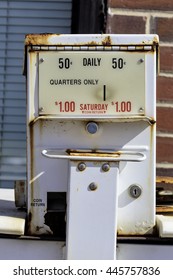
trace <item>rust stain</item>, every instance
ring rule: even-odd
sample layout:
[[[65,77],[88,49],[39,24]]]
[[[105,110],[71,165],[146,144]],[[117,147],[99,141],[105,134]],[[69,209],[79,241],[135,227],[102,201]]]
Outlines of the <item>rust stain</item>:
[[[163,213],[166,214],[166,213],[171,214],[173,213],[173,206],[164,206],[160,205],[162,206],[157,206],[156,209],[156,213],[159,214]]]
[[[50,36],[51,38],[53,34],[51,33],[44,33],[42,34],[27,34],[25,37],[25,44],[28,45],[48,45],[49,43]],[[55,34],[58,36],[61,34]]]
[[[25,45],[50,45],[51,38],[57,36],[62,36],[61,34],[47,33],[43,33],[39,34],[27,34],[25,37]],[[100,42],[92,41],[85,42],[81,43],[75,43],[72,45],[81,46],[94,46],[98,45],[109,46],[113,45],[113,43],[111,39],[111,35],[106,35]],[[157,35],[155,36],[152,41],[143,41],[136,47],[138,48],[142,50],[143,50],[143,45],[149,45],[153,46],[157,48],[159,44]],[[134,45],[133,41],[130,45]],[[55,45],[63,45],[59,43]],[[124,47],[127,47],[127,45],[124,45]],[[66,44],[64,45],[69,45],[70,44]],[[122,44],[121,46],[123,47]]]
[[[156,183],[162,183],[169,184],[173,184],[173,177],[158,176],[156,178]]]
[[[44,33],[42,34],[27,34],[25,37],[25,45],[50,45],[50,41],[51,37],[55,36],[61,36],[61,34]],[[110,36],[106,36],[102,41],[103,42],[90,41],[82,43],[75,43],[72,45],[81,46],[97,46],[95,45],[111,46],[112,44],[111,38]],[[59,43],[58,43],[58,45],[64,45]],[[67,43],[66,45],[68,45]]]
[[[158,37],[156,35],[153,39],[153,44],[155,45],[159,45]]]
[[[95,157],[99,156],[100,158],[100,156],[104,158],[105,157],[118,157],[122,154],[120,152],[108,153],[98,152],[94,151],[88,152],[84,152],[72,150],[67,149],[69,150],[66,150],[67,153],[72,156],[88,156]]]
[[[112,37],[108,36],[103,39],[105,40],[102,40],[102,45],[107,46],[113,45],[112,44],[111,38]]]
[[[92,42],[89,42],[85,45],[89,45],[94,46],[98,45],[98,43],[94,41],[90,41]]]
[[[152,118],[150,118],[149,121],[150,124],[152,125],[156,124],[156,120]]]
[[[154,45],[158,46],[159,45],[158,36],[154,36],[152,40],[153,41],[142,41],[143,44],[148,45],[148,44],[151,45],[149,44]]]
[[[27,34],[25,37],[25,45],[50,45],[50,41],[51,37],[55,36],[61,36],[61,34],[44,33],[42,34]],[[78,46],[79,45],[94,46],[98,45],[98,43],[94,41],[92,41],[90,42],[78,44],[73,43],[75,44],[72,45]],[[104,45],[108,45],[108,39],[107,42],[105,37],[105,41]],[[63,44],[58,43],[57,45],[59,45],[63,46]],[[66,44],[65,45],[69,45],[67,44]]]

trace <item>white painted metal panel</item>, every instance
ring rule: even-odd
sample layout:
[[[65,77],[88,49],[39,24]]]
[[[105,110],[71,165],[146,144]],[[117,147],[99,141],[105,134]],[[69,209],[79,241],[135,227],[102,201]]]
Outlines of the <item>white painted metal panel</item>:
[[[99,244],[92,243],[95,248],[95,256],[92,247],[89,253],[87,245],[82,245],[86,239],[89,244],[86,232],[91,236],[89,229],[90,220],[88,218],[94,208],[94,200],[90,199],[87,187],[91,181],[98,181],[101,191],[96,198],[95,205],[97,211],[92,220],[93,228],[97,218],[99,219],[97,227],[99,229],[100,221],[105,223],[106,233],[105,237],[108,243],[109,234],[111,245],[116,233],[123,235],[140,235],[151,234],[155,225],[155,109],[156,39],[153,35],[136,36],[101,35],[68,35],[46,35],[30,35],[26,38],[27,56],[27,64],[28,127],[28,215],[30,219],[28,225],[28,235],[55,235],[57,223],[52,231],[51,223],[45,222],[45,216],[48,211],[48,192],[67,193],[67,229],[67,254],[68,258],[100,258],[114,258],[114,250],[116,243],[112,250],[108,250],[113,254],[98,255],[103,244],[102,231],[95,229]],[[142,56],[141,87],[137,82],[137,89],[129,93],[138,106],[140,101],[145,110],[140,114],[136,114],[137,110],[132,111],[133,115],[119,114],[114,114],[109,109],[106,117],[97,112],[93,115],[81,116],[78,110],[76,115],[71,112],[59,112],[55,110],[55,102],[62,102],[55,99],[56,95],[63,98],[63,102],[70,102],[70,89],[72,89],[72,95],[77,105],[79,92],[70,87],[67,89],[66,85],[58,85],[54,90],[50,84],[50,80],[56,71],[56,55],[58,55],[58,67],[65,63],[64,54],[70,54],[68,62],[82,61],[84,52],[88,58],[94,52],[101,54],[100,46],[104,53],[101,58],[109,57],[112,65],[113,59],[112,54],[116,56],[123,53],[124,60],[130,56],[139,60]],[[101,174],[98,167],[101,162],[100,158],[104,153],[117,155],[118,168],[114,166],[116,171],[114,177],[112,173],[107,180],[106,175]],[[73,155],[69,158],[71,152],[83,154],[85,163],[90,163],[85,175],[80,176],[76,170],[76,164],[72,163],[68,169],[68,159],[73,161]],[[86,104],[87,100],[93,105],[101,96],[94,96],[94,90],[90,96],[91,86],[87,85],[79,99],[79,104]],[[121,72],[118,77],[121,81],[117,80],[118,88],[118,99],[123,91],[123,99],[128,93],[126,85],[124,87],[124,75],[128,81],[129,73]],[[85,252],[81,255],[78,247],[76,255],[73,255],[77,242],[76,238],[81,241],[81,246]],[[96,132],[91,134],[88,129],[88,122],[95,122]],[[109,84],[113,84],[112,92],[116,91],[116,84],[111,70]],[[73,69],[77,78],[81,73],[84,65]],[[110,224],[104,219],[106,211],[105,207],[109,209]],[[89,76],[91,66],[94,74],[94,66],[88,65],[85,74]],[[132,58],[131,63],[137,76],[138,64],[134,67]],[[110,185],[110,192],[105,192],[108,180]],[[100,218],[98,211],[103,204],[103,210]],[[83,187],[82,191],[77,191],[79,182]],[[65,159],[58,155],[62,152],[66,153]],[[133,159],[125,158],[126,154],[133,155]],[[104,75],[100,72],[97,76],[104,80]],[[91,154],[91,158],[84,157],[87,152]],[[92,158],[98,156],[99,163]],[[76,216],[80,219],[80,224],[75,220]],[[75,224],[79,230],[76,235]],[[59,60],[61,56],[63,50],[63,60]],[[53,63],[52,70],[46,72],[46,68],[50,70]],[[93,207],[88,208],[89,201]],[[107,204],[111,196],[111,204]],[[49,58],[50,53],[50,63],[46,62]],[[60,109],[68,111],[66,107]],[[140,196],[136,195],[140,189]],[[102,90],[102,99],[105,94]],[[37,199],[40,203],[34,204]],[[136,189],[132,190],[134,184]],[[73,51],[75,60],[73,61]]]
[[[66,242],[67,255],[67,259],[79,260],[86,259],[91,259],[95,260],[102,259],[116,259],[116,239],[117,217],[117,199],[118,177],[119,172],[117,163],[110,163],[110,169],[106,173],[102,169],[103,162],[86,162],[86,170],[79,171],[77,166],[80,162],[70,161],[70,167],[67,207],[67,238]],[[96,187],[94,190],[90,189],[90,183],[94,183]]]

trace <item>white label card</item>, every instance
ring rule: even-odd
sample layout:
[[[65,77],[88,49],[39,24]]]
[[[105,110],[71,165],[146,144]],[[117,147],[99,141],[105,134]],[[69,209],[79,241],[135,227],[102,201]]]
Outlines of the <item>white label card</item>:
[[[39,53],[38,63],[39,67],[39,115],[75,116],[83,118],[87,116],[100,117],[110,116],[115,117],[134,115],[144,115],[145,111],[145,52],[111,51],[89,51],[85,52],[75,51],[44,51]]]

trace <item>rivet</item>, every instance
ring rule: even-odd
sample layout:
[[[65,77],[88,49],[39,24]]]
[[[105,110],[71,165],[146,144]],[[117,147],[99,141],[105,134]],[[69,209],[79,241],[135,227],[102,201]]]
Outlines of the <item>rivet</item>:
[[[89,188],[91,191],[95,191],[98,187],[96,183],[95,182],[91,182],[93,183],[90,183]]]
[[[102,169],[104,172],[108,172],[110,170],[110,166],[109,163],[105,163],[102,165]]]
[[[136,198],[140,197],[142,193],[142,190],[140,186],[135,184],[131,185],[129,188],[129,192],[131,196],[131,197]]]
[[[80,171],[84,171],[86,168],[86,164],[84,162],[80,162],[78,165],[78,170]]]

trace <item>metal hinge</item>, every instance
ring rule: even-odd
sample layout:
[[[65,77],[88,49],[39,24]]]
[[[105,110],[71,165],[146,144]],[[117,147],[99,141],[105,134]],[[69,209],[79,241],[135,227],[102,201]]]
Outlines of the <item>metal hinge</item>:
[[[72,45],[64,46],[42,46],[34,45],[36,46],[31,46],[31,50],[36,51],[149,51],[153,50],[153,46],[151,45],[111,45],[107,46],[101,45],[90,45],[76,46]]]

